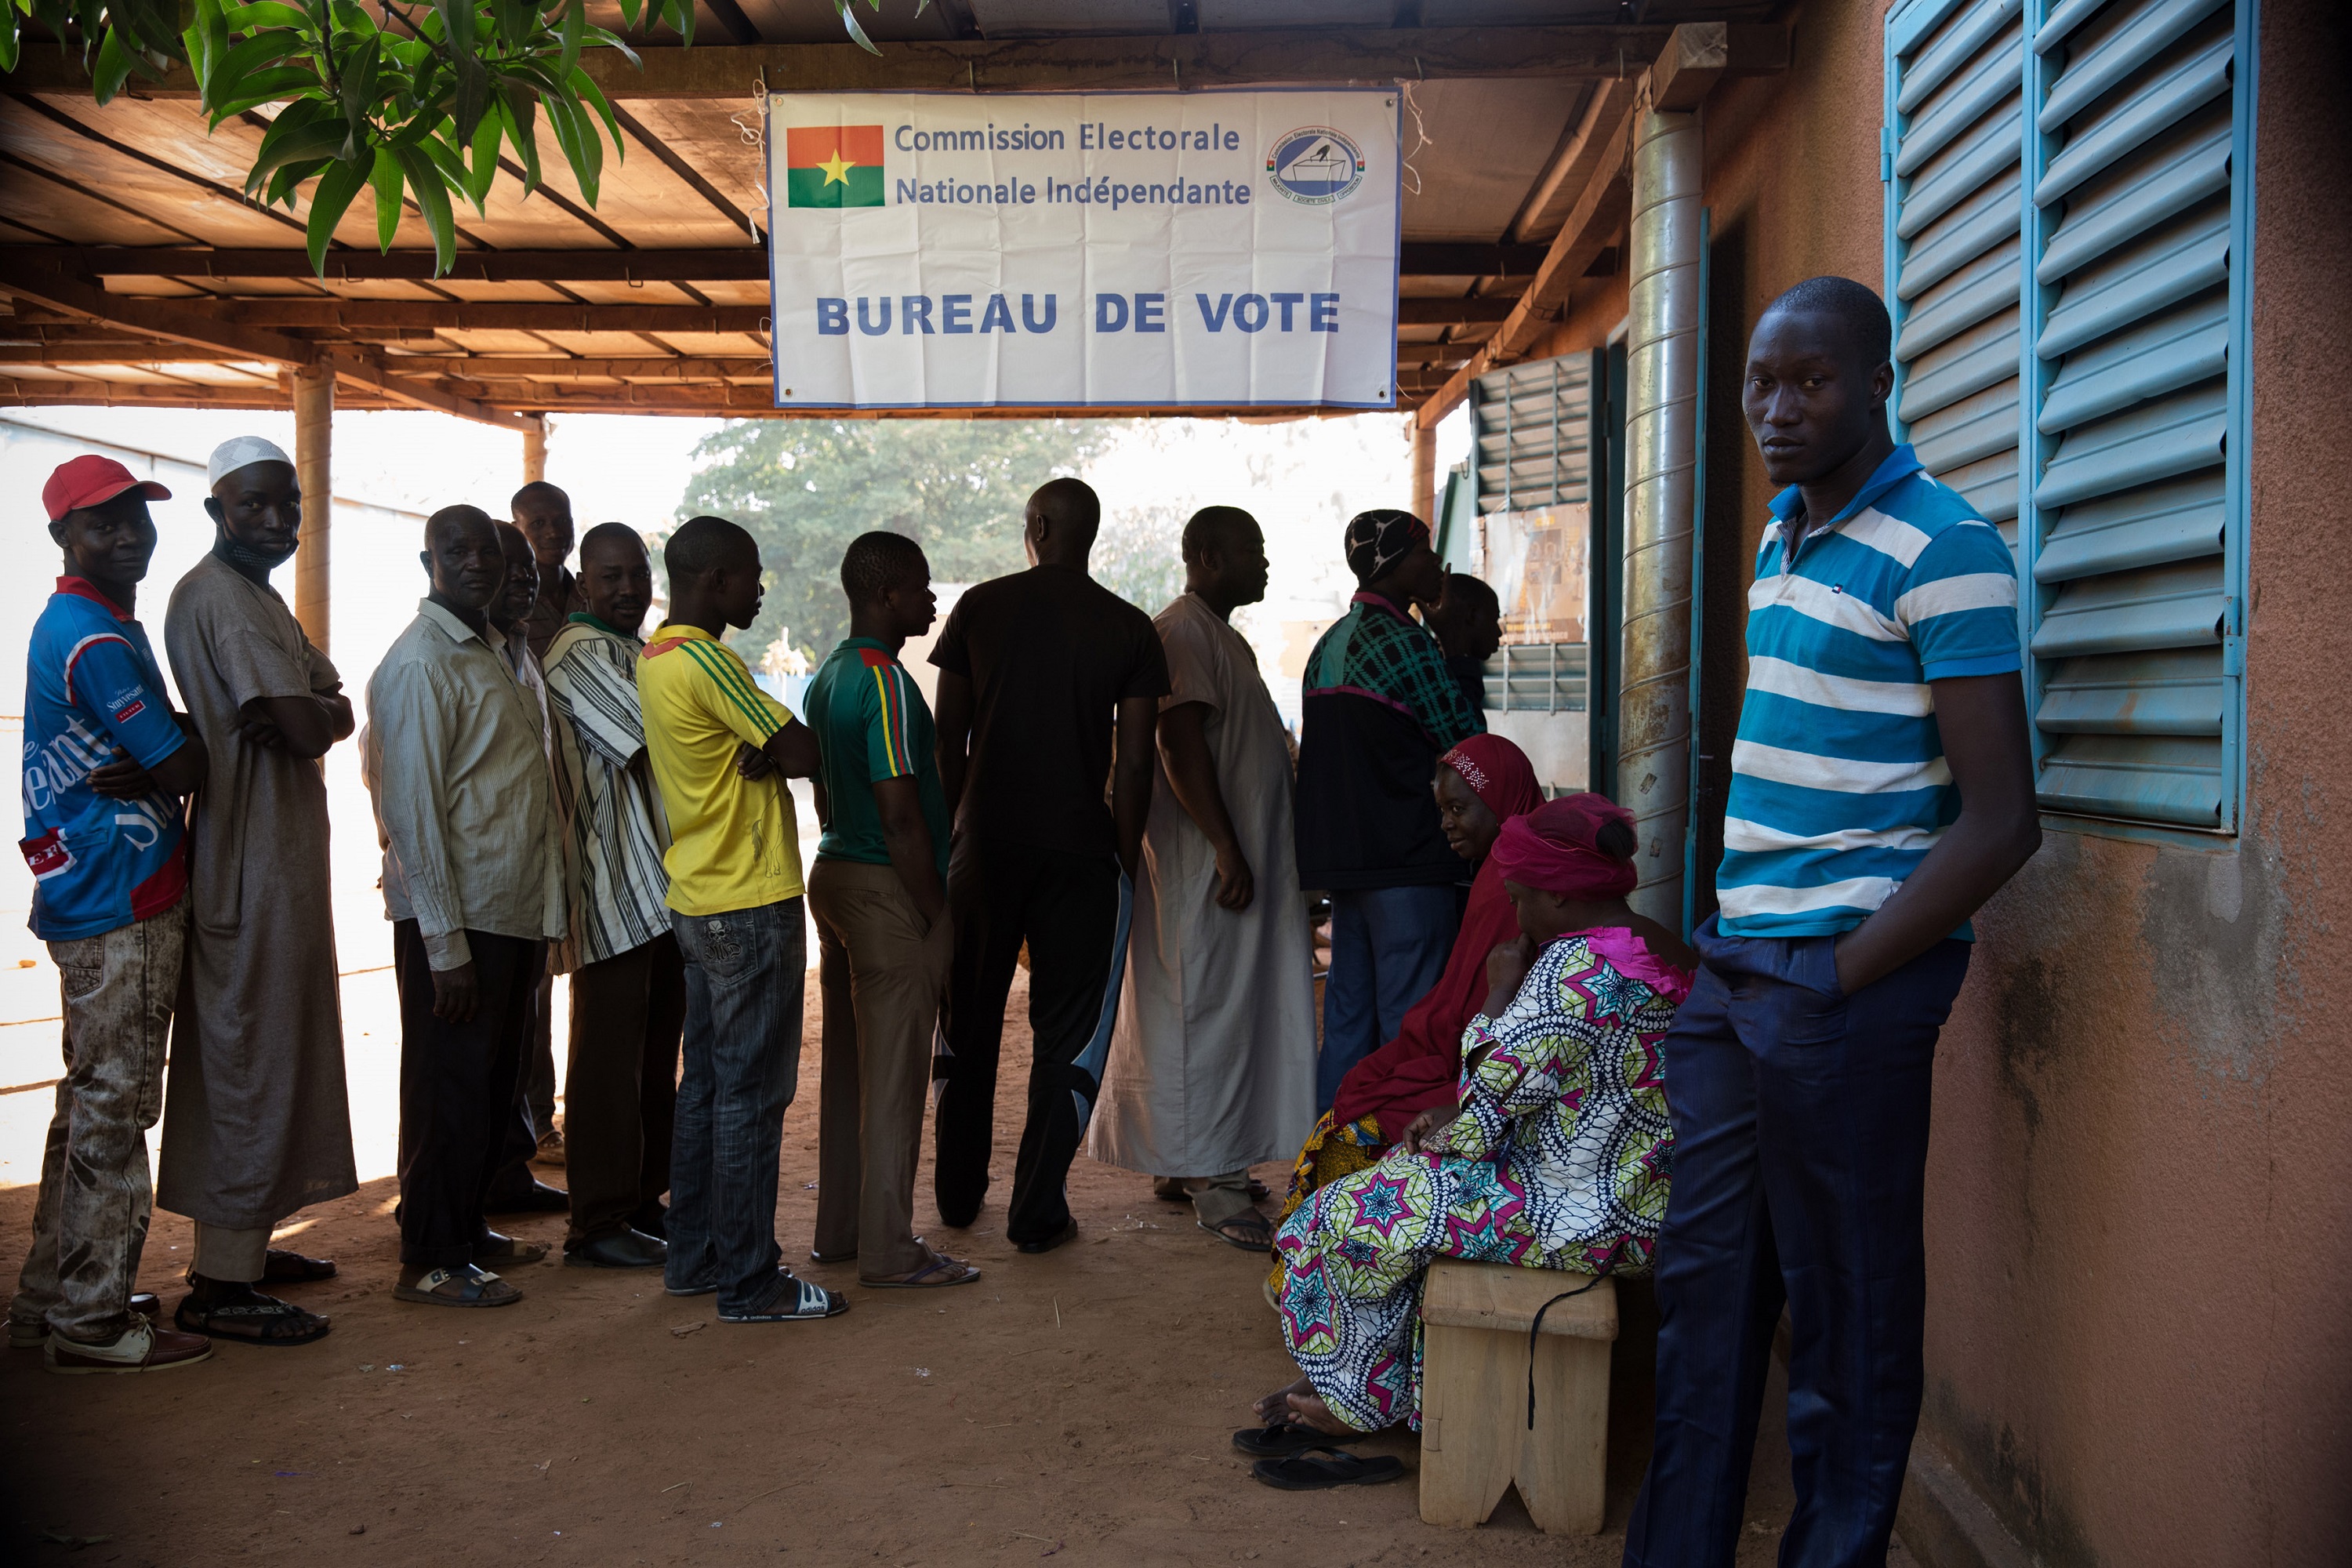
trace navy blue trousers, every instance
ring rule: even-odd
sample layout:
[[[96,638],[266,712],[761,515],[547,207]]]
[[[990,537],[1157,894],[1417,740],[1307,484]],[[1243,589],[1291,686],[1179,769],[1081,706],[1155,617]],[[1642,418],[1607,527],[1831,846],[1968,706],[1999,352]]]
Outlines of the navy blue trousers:
[[[1785,1302],[1792,1331],[1787,1426],[1797,1502],[1779,1554],[1782,1568],[1877,1568],[1884,1563],[1921,1402],[1925,1278],[1923,1199],[1934,1045],[1968,967],[1969,943],[1949,939],[1850,997],[1838,990],[1832,938],[1746,939],[1721,935],[1711,919],[1694,936],[1706,963],[1663,1048],[1675,1145],[1671,1195],[1658,1246],[1655,1286],[1660,1310],[1654,1453],[1628,1531],[1626,1568],[1728,1568],[1734,1560],[1773,1335]]]

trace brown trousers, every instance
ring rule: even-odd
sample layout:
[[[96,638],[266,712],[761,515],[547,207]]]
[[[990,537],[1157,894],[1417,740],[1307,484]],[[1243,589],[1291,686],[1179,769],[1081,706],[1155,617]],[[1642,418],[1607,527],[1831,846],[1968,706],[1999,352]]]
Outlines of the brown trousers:
[[[818,931],[823,1005],[820,1183],[814,1247],[824,1258],[857,1255],[861,1278],[880,1279],[912,1272],[931,1261],[933,1254],[911,1234],[911,1214],[933,1040],[954,950],[947,915],[928,930],[892,867],[820,859],[809,877],[808,900]]]
[[[668,932],[614,958],[583,966],[571,973],[571,1034],[566,1084],[566,1182],[571,1203],[566,1250],[657,1218],[669,1174],[681,1037],[686,1009],[684,966],[677,938]]]

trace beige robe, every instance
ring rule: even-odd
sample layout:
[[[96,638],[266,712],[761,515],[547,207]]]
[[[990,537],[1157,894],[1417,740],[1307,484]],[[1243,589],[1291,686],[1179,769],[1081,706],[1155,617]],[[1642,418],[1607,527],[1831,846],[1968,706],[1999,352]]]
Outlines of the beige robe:
[[[1160,710],[1192,701],[1207,707],[1203,731],[1236,837],[1253,872],[1254,901],[1239,914],[1218,907],[1214,850],[1175,798],[1162,763],[1158,764],[1135,904],[1128,965],[1101,1092],[1090,1125],[1086,1152],[1104,1162],[1159,1176],[1211,1176],[1294,1156],[1316,1121],[1312,946],[1294,858],[1293,771],[1285,731],[1247,642],[1198,598],[1187,593],[1156,616],[1172,688]]]
[[[164,638],[175,681],[210,754],[210,771],[194,801],[190,835],[192,906],[181,1006],[174,1018],[156,1205],[215,1226],[247,1229],[273,1226],[300,1208],[355,1191],[330,883],[328,803],[320,763],[247,742],[236,729],[245,701],[332,689],[341,682],[333,665],[309,640],[280,596],[207,554],[173,590]]]

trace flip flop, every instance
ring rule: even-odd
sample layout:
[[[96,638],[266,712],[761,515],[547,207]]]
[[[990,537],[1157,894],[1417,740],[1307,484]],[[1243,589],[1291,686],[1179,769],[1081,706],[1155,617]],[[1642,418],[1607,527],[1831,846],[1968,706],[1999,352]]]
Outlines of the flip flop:
[[[868,1289],[930,1289],[946,1288],[976,1282],[981,1277],[981,1270],[962,1260],[939,1254],[930,1263],[902,1279],[859,1279],[860,1286]],[[962,1269],[961,1274],[950,1278],[937,1279],[931,1278],[948,1269]]]
[[[1272,1253],[1274,1238],[1272,1228],[1262,1215],[1254,1210],[1246,1210],[1213,1226],[1202,1221],[1195,1221],[1198,1227],[1230,1246],[1257,1253]],[[1255,1232],[1245,1229],[1238,1232],[1232,1227],[1247,1226],[1250,1221],[1255,1221]]]
[[[1278,1421],[1260,1428],[1244,1429],[1233,1434],[1233,1447],[1241,1453],[1256,1458],[1286,1458],[1305,1451],[1335,1447],[1369,1437],[1370,1433],[1339,1436],[1301,1426]]]
[[[1386,1455],[1365,1458],[1351,1454],[1328,1441],[1285,1458],[1258,1459],[1252,1467],[1252,1475],[1262,1483],[1281,1489],[1297,1491],[1331,1489],[1341,1487],[1376,1485],[1401,1479],[1406,1472],[1401,1461]]]

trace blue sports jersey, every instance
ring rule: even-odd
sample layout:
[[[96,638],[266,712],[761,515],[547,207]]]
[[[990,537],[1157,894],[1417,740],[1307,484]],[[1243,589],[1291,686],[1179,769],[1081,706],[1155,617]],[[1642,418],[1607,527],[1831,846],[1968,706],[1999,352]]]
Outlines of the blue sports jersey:
[[[186,742],[172,713],[159,668],[143,628],[84,579],[62,576],[30,634],[22,783],[26,837],[19,846],[37,879],[29,927],[45,941],[68,941],[98,935],[172,908],[187,883],[184,823],[179,802],[163,791],[122,800],[100,795],[88,784],[91,769],[120,760],[119,752],[151,770]]]

